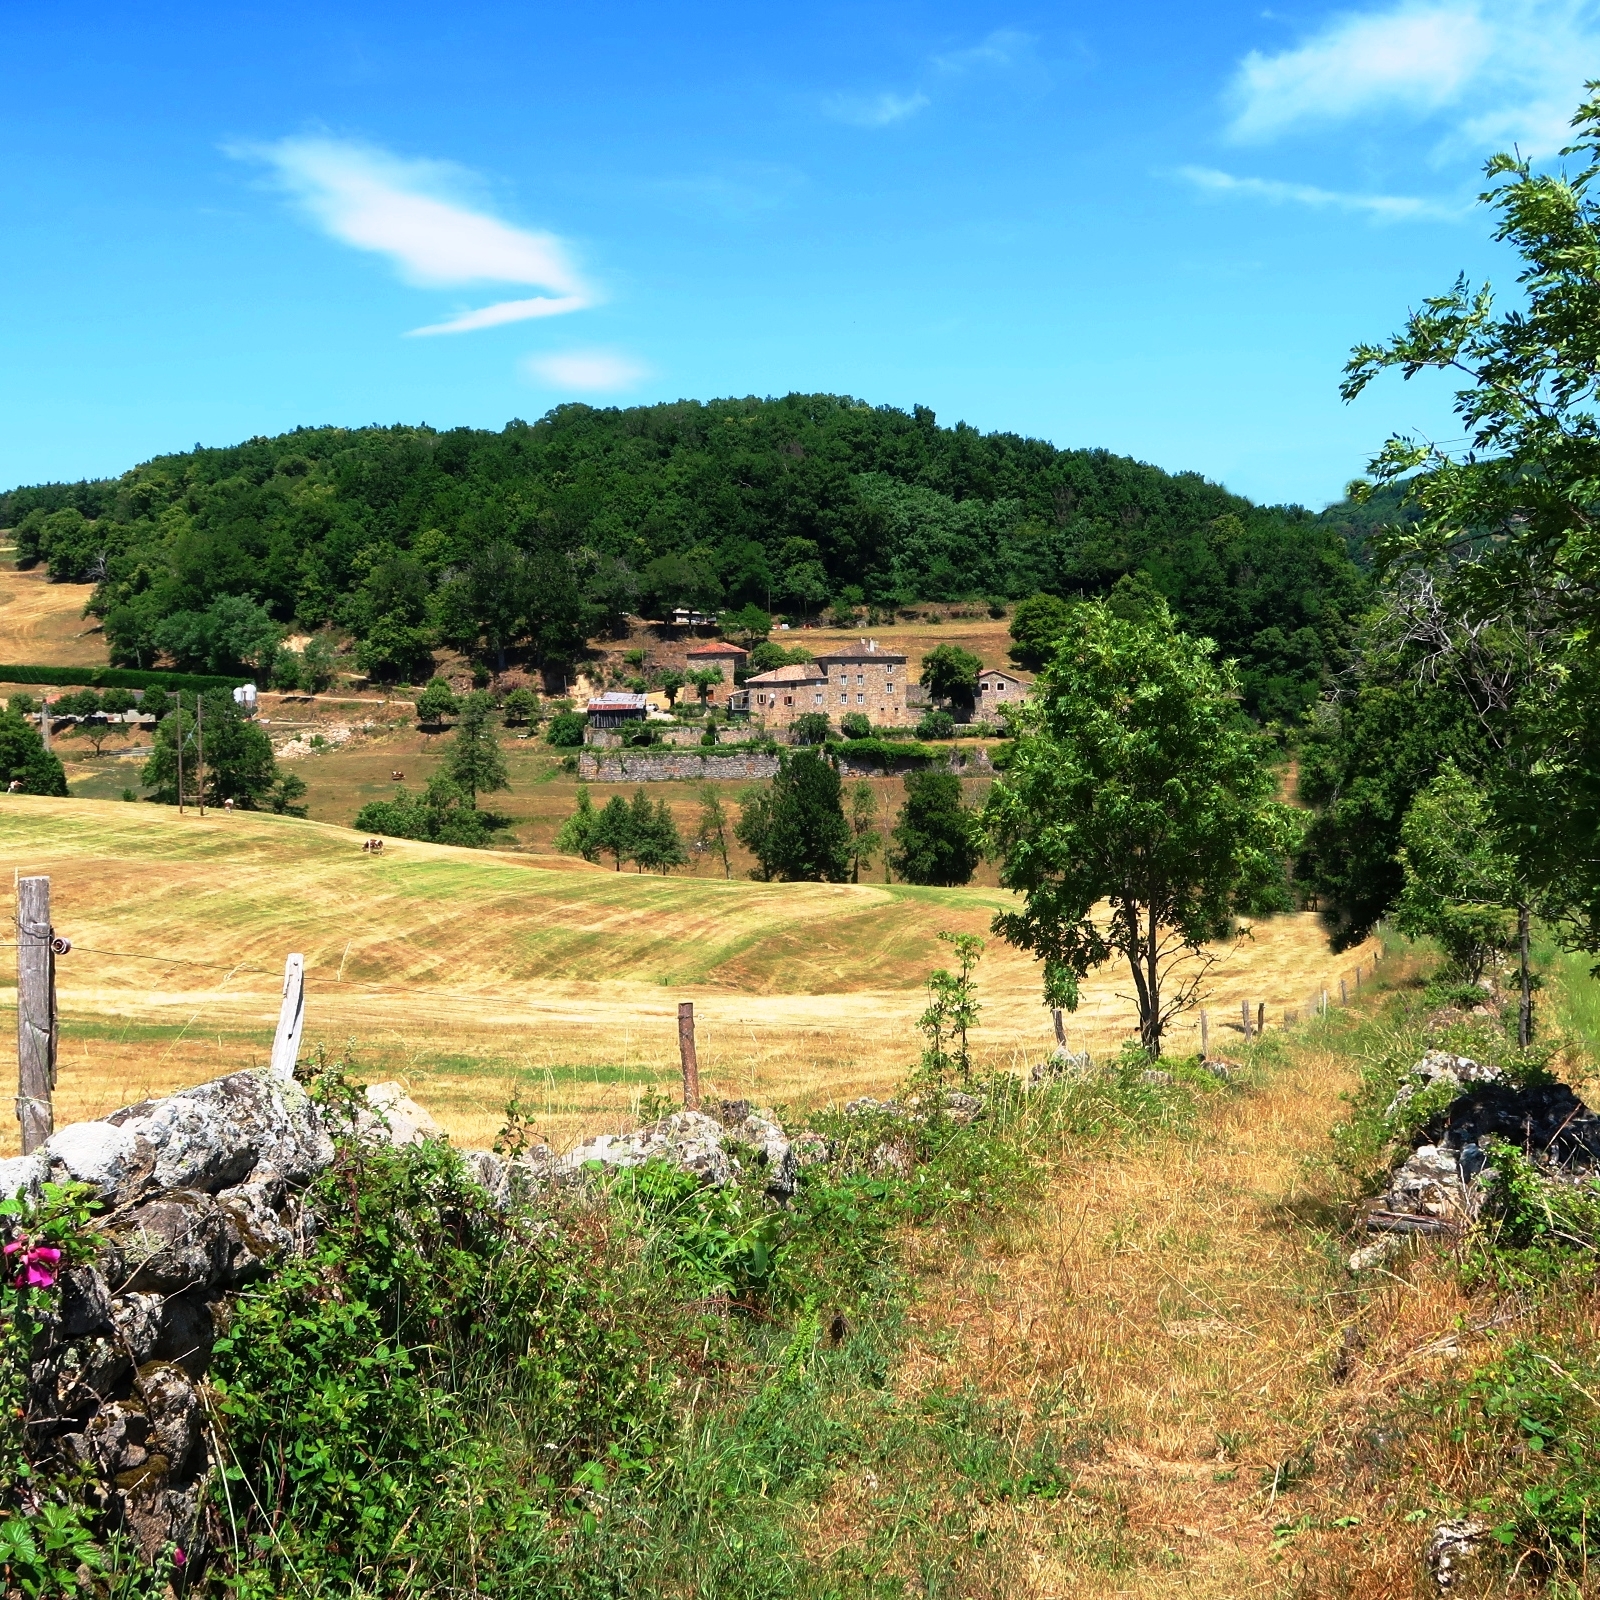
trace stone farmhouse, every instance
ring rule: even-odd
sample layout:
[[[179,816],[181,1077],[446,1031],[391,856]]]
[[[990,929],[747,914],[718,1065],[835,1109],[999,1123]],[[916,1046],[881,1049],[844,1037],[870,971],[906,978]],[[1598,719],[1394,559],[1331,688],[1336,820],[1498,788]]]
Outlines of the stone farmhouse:
[[[1027,682],[1013,674],[997,668],[986,668],[979,672],[974,701],[974,720],[994,723],[998,722],[1000,713],[1007,708],[1016,708],[1025,703],[1029,696],[1029,686]]]
[[[906,669],[906,655],[881,648],[876,640],[864,639],[856,645],[830,649],[811,663],[786,666],[747,678],[744,688],[751,722],[775,731],[790,727],[798,715],[823,711],[836,728],[847,712],[863,712],[875,727],[907,726],[915,721]]]
[[[748,659],[748,652],[737,645],[718,640],[696,645],[684,653],[688,670],[713,668],[721,672],[724,680],[722,687],[712,690],[707,701],[708,705],[728,707],[730,697],[736,690],[736,671],[744,666]],[[696,697],[698,691],[688,691],[691,698]]]

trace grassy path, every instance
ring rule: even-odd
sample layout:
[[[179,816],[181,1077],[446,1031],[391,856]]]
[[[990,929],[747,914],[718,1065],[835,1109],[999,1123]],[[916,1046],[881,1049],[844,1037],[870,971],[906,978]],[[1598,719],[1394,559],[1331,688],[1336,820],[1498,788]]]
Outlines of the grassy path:
[[[1121,1151],[1068,1152],[1044,1202],[928,1282],[904,1379],[909,1398],[970,1391],[1023,1417],[1025,1428],[1053,1430],[1080,1459],[1066,1495],[1006,1501],[988,1509],[972,1557],[959,1563],[962,1593],[1013,1596],[1210,1596],[1409,1593],[1418,1537],[1387,1508],[1363,1505],[1346,1527],[1314,1469],[1315,1451],[1343,1408],[1371,1403],[1373,1385],[1355,1393],[1341,1362],[1342,1328],[1356,1307],[1317,1167],[1353,1072],[1336,1051],[1305,1040],[1283,1051],[1257,1087],[1209,1099],[1194,1130]],[[1386,1343],[1414,1338],[1415,1296],[1401,1293]],[[1448,1323],[1454,1304],[1436,1304],[1428,1316]],[[939,1273],[937,1240],[923,1268]]]

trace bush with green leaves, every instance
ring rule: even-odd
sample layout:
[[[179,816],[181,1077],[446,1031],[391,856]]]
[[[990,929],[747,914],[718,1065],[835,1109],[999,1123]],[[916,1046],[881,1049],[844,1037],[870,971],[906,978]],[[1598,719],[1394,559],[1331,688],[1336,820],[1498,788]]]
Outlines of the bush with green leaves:
[[[955,733],[955,719],[949,711],[942,708],[932,708],[924,712],[916,726],[916,737],[921,740],[945,740],[953,737]]]
[[[959,777],[947,770],[933,768],[907,773],[904,779],[906,796],[893,831],[889,860],[896,874],[907,883],[955,887],[969,883],[982,857],[982,840],[977,814],[964,803]]]
[[[368,833],[474,848],[485,848],[490,842],[490,821],[444,771],[432,776],[423,792],[414,792],[401,785],[390,800],[368,802],[357,814],[351,826]]]
[[[840,731],[846,740],[870,739],[873,731],[870,719],[864,712],[850,711],[843,714],[840,719]]]
[[[567,749],[577,749],[583,745],[588,724],[586,716],[582,713],[574,710],[559,711],[549,719],[545,735],[547,743],[556,748]]]

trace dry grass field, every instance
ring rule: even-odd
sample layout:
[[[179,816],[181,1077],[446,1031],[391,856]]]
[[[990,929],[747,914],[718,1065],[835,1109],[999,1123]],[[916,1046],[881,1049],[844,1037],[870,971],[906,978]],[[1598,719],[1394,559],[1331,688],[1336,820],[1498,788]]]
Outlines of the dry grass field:
[[[105,665],[108,659],[104,638],[93,618],[83,616],[83,607],[92,592],[93,585],[49,584],[42,566],[30,572],[18,572],[7,562],[0,564],[0,662],[42,665]]]
[[[397,840],[370,858],[353,832],[321,823],[242,813],[201,818],[144,804],[0,797],[0,859],[15,872],[51,875],[56,921],[76,946],[59,966],[62,1024],[59,1120],[73,1120],[264,1059],[275,1023],[283,956],[301,950],[308,964],[307,1041],[354,1051],[363,1076],[403,1079],[463,1143],[489,1138],[513,1089],[540,1108],[545,1132],[559,1141],[631,1117],[643,1092],[670,1089],[676,1075],[676,1003],[696,1001],[703,1075],[711,1089],[793,1104],[889,1090],[916,1057],[925,975],[948,954],[936,935],[946,929],[983,934],[1005,895],[994,888],[763,884],[698,877],[642,877],[543,854],[465,851]],[[1221,956],[1210,981],[1215,1049],[1242,998],[1267,1003],[1269,1022],[1351,968],[1362,952],[1330,957],[1312,916],[1276,918]],[[1032,960],[991,939],[980,973],[985,1014],[975,1042],[983,1064],[1025,1066],[1053,1045]],[[1069,1037],[1097,1051],[1113,1050],[1131,1025],[1126,981],[1107,971],[1088,984]]]

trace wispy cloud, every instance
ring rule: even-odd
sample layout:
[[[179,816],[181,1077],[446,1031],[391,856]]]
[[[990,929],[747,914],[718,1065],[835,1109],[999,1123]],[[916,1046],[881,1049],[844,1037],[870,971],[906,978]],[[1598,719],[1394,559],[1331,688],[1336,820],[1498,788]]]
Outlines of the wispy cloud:
[[[829,97],[824,103],[825,112],[835,120],[861,127],[874,128],[883,127],[909,118],[933,103],[928,95],[919,91],[911,93],[884,91],[869,95],[837,94]]]
[[[593,392],[614,392],[632,388],[649,375],[649,369],[631,358],[612,352],[593,350],[563,352],[528,357],[522,365],[529,376],[560,388]]]
[[[1463,210],[1418,197],[1365,194],[1333,191],[1310,185],[1251,177],[1242,177],[1208,167],[1186,166],[1178,168],[1176,175],[1206,193],[1257,199],[1278,204],[1286,203],[1365,214],[1377,221],[1424,220],[1455,220]]]
[[[353,247],[388,257],[408,283],[433,288],[504,282],[549,290],[543,295],[496,302],[411,331],[418,336],[464,332],[577,311],[597,303],[597,297],[572,264],[566,246],[554,235],[516,227],[463,199],[472,176],[445,162],[402,159],[375,147],[327,138],[306,137],[235,148],[229,153],[266,162],[313,219],[332,237]]]
[[[1335,122],[1387,112],[1417,118],[1449,113],[1455,139],[1474,143],[1518,141],[1530,155],[1548,154],[1561,145],[1585,79],[1600,73],[1600,23],[1593,0],[1405,0],[1389,8],[1338,15],[1298,46],[1272,54],[1253,52],[1241,62],[1230,91],[1232,136],[1239,141],[1263,141],[1308,124]]]
[[[823,101],[824,112],[835,120],[866,128],[881,128],[908,119],[932,105],[941,85],[948,86],[955,80],[978,74],[1008,72],[1032,63],[1036,41],[1034,36],[1017,30],[1003,29],[994,31],[974,45],[928,56],[915,74],[922,85],[913,89],[834,94]]]

